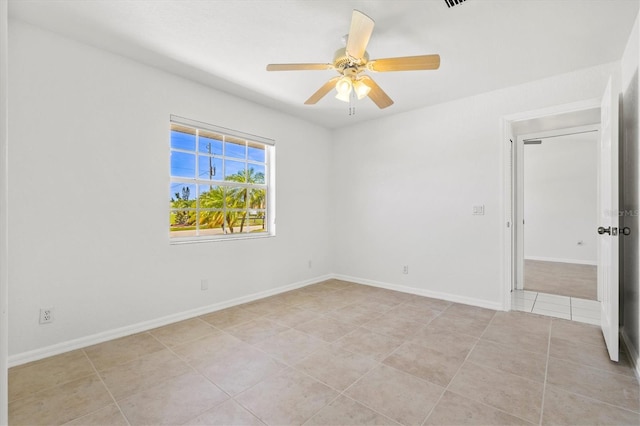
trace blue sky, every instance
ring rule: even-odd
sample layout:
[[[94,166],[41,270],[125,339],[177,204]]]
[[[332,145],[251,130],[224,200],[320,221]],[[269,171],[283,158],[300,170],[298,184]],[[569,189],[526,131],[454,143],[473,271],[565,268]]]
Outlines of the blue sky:
[[[224,180],[224,177],[232,175],[244,170],[246,160],[252,161],[265,162],[265,150],[249,146],[248,148],[242,145],[201,136],[198,140],[197,153],[205,155],[196,155],[196,136],[192,134],[171,130],[171,148],[192,151],[193,153],[171,151],[171,176],[187,178],[194,178],[197,160],[199,173],[198,179],[208,180],[211,171],[213,180]],[[194,200],[197,195],[197,189],[195,184],[171,183],[170,197],[174,197],[175,192],[181,192],[182,187],[187,186],[190,190],[190,198]],[[265,172],[264,166],[249,163],[248,167],[253,169],[257,172]],[[225,155],[225,176],[222,176],[223,170],[223,161],[221,157],[223,152],[223,144]],[[214,157],[207,156],[210,151]]]

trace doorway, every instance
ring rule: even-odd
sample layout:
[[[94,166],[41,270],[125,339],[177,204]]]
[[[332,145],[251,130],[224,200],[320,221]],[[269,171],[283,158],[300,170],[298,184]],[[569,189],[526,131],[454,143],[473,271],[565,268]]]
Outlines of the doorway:
[[[504,153],[506,167],[504,188],[506,229],[505,238],[505,283],[509,285],[504,307],[595,324],[600,324],[600,304],[597,290],[595,225],[597,220],[597,166],[600,113],[600,99],[504,117],[504,133],[508,138]]]
[[[514,187],[516,204],[514,219],[515,237],[515,291],[512,295],[515,309],[566,319],[596,324],[600,323],[600,307],[597,290],[597,220],[597,181],[599,125],[595,123],[585,126],[562,128],[516,136]]]
[[[617,362],[619,358],[619,216],[619,122],[620,86],[619,75],[610,75],[601,98],[503,117],[502,119],[504,143],[502,152],[504,165],[503,174],[502,218],[505,224],[502,234],[504,251],[502,257],[503,283],[503,304],[505,311],[516,307],[512,295],[520,291],[524,294],[521,303],[529,302],[524,298],[526,290],[517,288],[516,278],[519,272],[516,261],[518,255],[516,251],[518,228],[514,220],[517,216],[517,205],[515,196],[517,192],[514,169],[518,166],[514,160],[517,153],[514,138],[519,135],[558,129],[551,124],[561,121],[574,120],[579,122],[563,126],[559,128],[577,127],[596,123],[583,121],[591,114],[600,115],[597,177],[598,183],[597,189],[598,233],[597,248],[597,292],[599,301],[587,301],[599,305],[600,325],[606,344],[610,359]],[[527,132],[518,127],[537,127]],[[579,321],[571,311],[569,319]],[[624,227],[624,236],[628,233],[628,229]]]

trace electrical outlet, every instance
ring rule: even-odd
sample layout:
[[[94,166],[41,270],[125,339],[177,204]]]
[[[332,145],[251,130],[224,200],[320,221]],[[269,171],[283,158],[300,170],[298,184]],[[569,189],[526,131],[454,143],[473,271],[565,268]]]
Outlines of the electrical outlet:
[[[403,274],[407,274],[409,273],[408,270],[408,265],[404,265],[402,271]]]
[[[201,282],[201,290],[203,291],[208,290],[208,280],[206,279],[202,279]]]
[[[52,323],[53,321],[53,308],[41,308],[40,311],[39,323],[42,324]]]

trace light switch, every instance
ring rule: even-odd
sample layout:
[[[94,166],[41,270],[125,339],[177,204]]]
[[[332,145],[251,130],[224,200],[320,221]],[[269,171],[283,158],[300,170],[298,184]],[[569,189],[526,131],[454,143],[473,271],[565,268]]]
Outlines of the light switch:
[[[472,209],[473,215],[484,215],[484,205],[474,205]]]

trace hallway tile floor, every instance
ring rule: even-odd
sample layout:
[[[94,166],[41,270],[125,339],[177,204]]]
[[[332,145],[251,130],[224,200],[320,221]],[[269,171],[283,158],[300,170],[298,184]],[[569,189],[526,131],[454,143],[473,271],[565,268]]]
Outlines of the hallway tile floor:
[[[392,425],[500,425],[594,424],[640,425],[640,396],[637,378],[624,352],[619,363],[610,362],[598,326],[527,312],[501,312],[335,280],[331,280],[267,298],[9,369],[9,425]],[[523,305],[554,302],[522,294]]]
[[[527,312],[591,324],[596,325],[600,325],[600,302],[597,301],[565,296],[522,290],[514,290],[512,293],[512,309]]]

